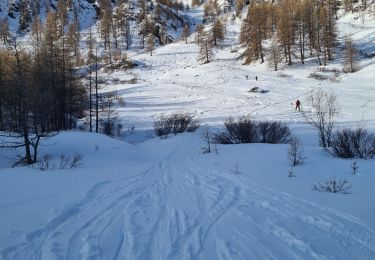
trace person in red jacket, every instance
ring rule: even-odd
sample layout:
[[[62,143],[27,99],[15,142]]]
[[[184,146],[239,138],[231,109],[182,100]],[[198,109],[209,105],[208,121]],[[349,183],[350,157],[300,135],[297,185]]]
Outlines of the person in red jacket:
[[[297,100],[295,104],[296,106],[295,107],[295,111],[297,111],[297,109],[300,113],[301,109],[301,104],[300,100]]]

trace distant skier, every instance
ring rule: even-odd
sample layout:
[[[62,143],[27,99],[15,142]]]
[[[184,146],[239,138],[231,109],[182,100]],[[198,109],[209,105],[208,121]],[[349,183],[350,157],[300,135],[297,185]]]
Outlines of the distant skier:
[[[248,80],[248,75],[246,73],[246,80]]]
[[[257,81],[258,80],[258,76],[255,76],[255,80]]]
[[[297,100],[295,104],[295,111],[297,111],[297,109],[300,113],[301,109],[301,104],[300,100]]]

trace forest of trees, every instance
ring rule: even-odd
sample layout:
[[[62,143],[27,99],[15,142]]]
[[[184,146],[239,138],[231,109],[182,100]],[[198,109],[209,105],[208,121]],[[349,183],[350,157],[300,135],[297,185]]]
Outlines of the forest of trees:
[[[347,0],[342,1],[336,0],[284,0],[282,1],[249,1],[248,12],[244,20],[241,28],[240,41],[245,50],[242,56],[246,64],[258,61],[262,63],[267,61],[274,70],[278,70],[280,64],[284,63],[290,65],[294,63],[299,63],[304,64],[306,58],[313,57],[317,59],[319,65],[327,65],[330,61],[334,59],[334,51],[338,51],[338,36],[336,22],[338,18],[337,13],[340,8],[348,12],[360,11],[364,12],[368,7],[368,0],[363,0],[355,5],[359,1]],[[343,53],[346,57],[346,63],[350,63],[348,71],[352,72],[356,70],[354,65],[355,61],[355,48],[351,42],[347,40],[345,47],[350,49]],[[246,6],[243,0],[237,1],[237,15],[239,15],[242,9]]]
[[[21,0],[18,7],[19,23],[17,32],[10,32],[7,18],[0,20],[0,132],[6,137],[1,145],[7,147],[23,148],[24,152],[15,163],[31,164],[37,161],[39,144],[43,138],[53,135],[58,131],[76,128],[79,121],[86,121],[87,131],[103,132],[112,135],[121,128],[113,109],[116,97],[115,93],[99,94],[98,69],[101,65],[126,60],[125,51],[132,47],[136,32],[140,40],[138,48],[145,48],[152,56],[155,44],[163,45],[171,42],[167,30],[181,28],[181,37],[187,44],[189,34],[195,30],[195,41],[200,47],[198,60],[203,63],[210,63],[214,57],[214,49],[224,40],[226,23],[220,16],[224,7],[216,0],[192,0],[192,7],[203,5],[204,15],[203,24],[193,26],[185,21],[180,11],[191,8],[179,1],[165,0],[156,1],[98,0],[97,18],[95,39],[90,27],[89,35],[85,35],[86,40],[82,41],[79,17],[79,5],[73,0],[58,0],[55,6],[44,1]],[[282,63],[290,65],[297,62],[304,64],[306,58],[315,57],[320,65],[325,65],[333,59],[338,40],[336,27],[337,11],[341,7],[348,12],[355,12],[355,6],[352,0],[326,0],[236,1],[237,12],[233,15],[240,16],[241,10],[248,6],[247,16],[243,19],[240,37],[240,42],[244,48],[242,56],[246,65],[255,61],[266,62],[276,71]],[[357,51],[351,39],[347,37],[345,41],[345,68],[349,73],[358,70]],[[16,35],[30,34],[30,41],[26,43],[19,40]],[[78,73],[76,68],[83,68],[87,70],[84,76]],[[138,6],[136,15],[132,10],[131,4]],[[367,0],[362,0],[362,8],[367,8]],[[43,24],[39,16],[45,17]],[[41,9],[46,12],[42,16]]]
[[[38,147],[41,139],[61,130],[74,128],[78,119],[83,118],[87,104],[87,90],[74,75],[74,67],[77,61],[76,51],[77,39],[75,35],[77,31],[69,30],[66,34],[63,29],[64,23],[64,16],[57,12],[48,14],[44,26],[37,17],[32,25],[30,34],[31,40],[27,45],[8,33],[0,52],[0,130],[8,134],[4,134],[9,137],[4,145],[8,147],[24,147],[24,153],[16,163],[22,163],[31,164],[37,161]]]
[[[284,60],[286,64],[290,65],[294,62],[299,62],[304,64],[306,57],[316,56],[320,65],[325,65],[334,58],[333,51],[337,43],[337,38],[336,19],[338,7],[338,0],[332,0],[323,1],[315,0],[284,0],[277,3],[262,1],[258,2],[252,1],[248,8],[249,8],[248,14],[243,23],[241,30],[240,42],[246,49],[243,55],[246,63],[250,63],[259,60],[263,63],[266,59],[276,71],[279,63]],[[270,46],[264,47],[270,42]]]
[[[134,33],[138,33],[141,38],[141,48],[146,48],[152,54],[155,39],[160,45],[170,42],[167,32],[167,24],[158,18],[162,16],[172,21],[172,27],[184,26],[188,28],[178,11],[190,7],[177,1],[159,0],[155,8],[151,2],[119,0],[115,2],[108,0],[99,0],[97,12],[97,34],[99,38],[93,37],[92,28],[83,42],[79,18],[80,7],[79,2],[71,0],[58,0],[55,5],[51,2],[22,0],[19,5],[10,7],[10,15],[14,16],[13,11],[19,12],[19,23],[18,30],[11,33],[7,18],[0,20],[0,133],[2,137],[1,147],[17,148],[19,155],[14,164],[32,164],[38,161],[38,149],[42,140],[62,130],[74,129],[78,126],[87,126],[86,130],[104,133],[108,135],[116,135],[120,133],[121,127],[114,109],[116,103],[125,102],[118,99],[115,92],[99,93],[98,68],[104,64],[127,60],[124,50],[128,50],[133,44]],[[20,41],[18,37],[27,33],[31,37],[29,42]],[[137,5],[140,11],[136,16],[129,8],[133,4]],[[84,73],[77,71],[81,67],[86,68]],[[46,17],[42,23],[40,16]],[[131,28],[138,27],[138,32]]]
[[[97,74],[99,63],[105,59],[106,55],[111,59],[112,53],[117,47],[115,34],[107,35],[114,32],[114,28],[125,36],[125,44],[128,49],[131,44],[127,22],[123,16],[117,20],[112,18],[112,13],[103,6],[99,28],[105,49],[110,50],[113,43],[113,50],[98,55],[98,42],[91,36],[91,29],[87,45],[87,55],[81,55],[81,39],[78,16],[74,14],[74,19],[68,22],[68,7],[63,0],[58,0],[56,10],[47,13],[43,24],[37,14],[33,20],[28,19],[27,24],[30,38],[27,42],[19,40],[15,32],[11,32],[6,19],[0,21],[0,131],[2,138],[1,147],[12,148],[17,148],[19,155],[13,164],[32,164],[38,161],[38,149],[42,140],[53,135],[59,131],[77,128],[78,120],[88,121],[87,131],[101,132],[113,136],[120,126],[117,121],[117,116],[113,109],[115,97],[114,93],[99,94],[98,78]],[[88,70],[84,73],[78,73],[78,69],[83,65]],[[106,16],[111,13],[111,18],[109,23]],[[20,30],[23,22],[21,12],[20,23]],[[111,29],[108,29],[108,22]]]

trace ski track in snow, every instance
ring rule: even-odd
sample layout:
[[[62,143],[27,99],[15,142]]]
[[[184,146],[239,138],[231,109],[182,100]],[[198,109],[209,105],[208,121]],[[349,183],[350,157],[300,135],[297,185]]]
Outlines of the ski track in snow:
[[[297,198],[289,194],[277,192],[260,186],[237,174],[223,172],[214,166],[209,166],[200,160],[205,156],[195,155],[199,147],[199,142],[192,144],[182,143],[164,160],[135,176],[117,181],[106,181],[93,186],[82,200],[66,208],[42,227],[26,235],[24,243],[0,250],[1,258],[6,259],[375,259],[375,237],[372,231],[355,218]]]

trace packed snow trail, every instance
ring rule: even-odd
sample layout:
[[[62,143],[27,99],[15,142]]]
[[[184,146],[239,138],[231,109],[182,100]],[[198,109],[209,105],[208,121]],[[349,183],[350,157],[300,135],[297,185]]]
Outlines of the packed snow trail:
[[[116,181],[104,181],[93,186],[80,201],[63,210],[45,225],[27,235],[23,243],[0,250],[1,259],[246,259],[375,259],[375,234],[357,219],[300,199],[290,195],[261,187],[242,175],[226,172],[213,162],[207,162],[207,155],[199,154],[200,144],[199,136],[195,135],[194,140],[177,137],[176,148],[164,159],[134,177],[129,177]]]

